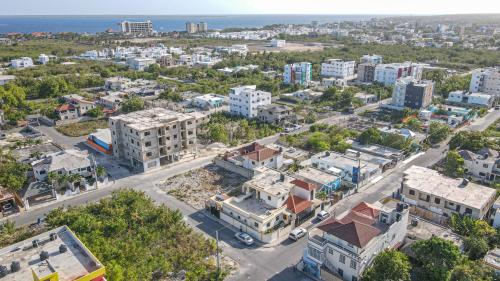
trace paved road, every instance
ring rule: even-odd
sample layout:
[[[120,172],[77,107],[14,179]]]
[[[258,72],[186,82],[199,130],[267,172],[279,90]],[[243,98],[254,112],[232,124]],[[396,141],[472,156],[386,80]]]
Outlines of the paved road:
[[[38,217],[42,217],[52,209],[63,206],[73,206],[95,201],[110,195],[112,191],[126,187],[131,187],[137,190],[143,191],[159,204],[164,204],[173,209],[177,209],[181,211],[189,224],[205,234],[214,237],[215,231],[219,230],[219,236],[224,253],[239,263],[239,271],[228,280],[309,280],[303,276],[293,271],[292,267],[300,258],[307,239],[292,243],[288,240],[277,246],[268,248],[260,246],[244,247],[233,238],[234,232],[206,215],[203,211],[198,211],[157,189],[156,184],[165,179],[206,165],[212,161],[213,155],[170,166],[164,169],[146,174],[140,174],[117,180],[112,186],[94,191],[60,202],[11,217],[18,225],[30,224],[36,221]],[[384,174],[384,178],[371,186],[365,187],[355,194],[341,201],[334,206],[337,214],[350,209],[361,201],[375,202],[389,195],[398,188],[404,170],[412,165],[431,166],[441,158],[447,147],[444,144],[436,148],[430,149],[423,155]],[[500,111],[492,111],[485,117],[475,121],[471,126],[459,130],[483,130],[490,124],[500,117]],[[276,139],[276,135],[265,139],[262,143],[269,143]]]

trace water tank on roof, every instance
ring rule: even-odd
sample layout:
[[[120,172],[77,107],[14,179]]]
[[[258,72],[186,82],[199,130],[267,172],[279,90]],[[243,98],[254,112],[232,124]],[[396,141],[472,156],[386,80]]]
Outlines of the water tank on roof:
[[[32,246],[35,248],[39,246],[39,241],[40,240],[36,239],[32,241]]]
[[[11,264],[10,269],[11,267],[11,272],[17,272],[21,269],[20,262],[18,261],[13,261]]]
[[[67,252],[67,246],[65,244],[61,244],[59,247],[59,252],[62,253],[63,253]]]
[[[49,237],[50,237],[50,241],[53,241],[57,239],[57,233],[51,233]]]
[[[7,267],[6,267],[2,265],[0,265],[0,278],[4,277],[8,274],[8,270]]]
[[[49,253],[46,251],[42,251],[40,254],[40,260],[47,260],[49,257]]]

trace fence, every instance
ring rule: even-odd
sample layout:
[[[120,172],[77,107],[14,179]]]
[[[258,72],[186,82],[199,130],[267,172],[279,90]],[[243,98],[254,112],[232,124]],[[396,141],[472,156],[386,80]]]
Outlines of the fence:
[[[215,160],[214,158],[214,163],[218,166],[227,170],[231,172],[236,173],[248,179],[250,179],[254,177],[255,173],[255,171],[239,166],[236,165],[230,162],[224,160],[220,158],[216,158]]]

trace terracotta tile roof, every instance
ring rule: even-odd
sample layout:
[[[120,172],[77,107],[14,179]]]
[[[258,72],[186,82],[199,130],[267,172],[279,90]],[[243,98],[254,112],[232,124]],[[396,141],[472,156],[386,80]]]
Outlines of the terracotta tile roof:
[[[318,227],[320,230],[324,231],[357,247],[362,248],[368,244],[372,239],[386,230],[387,226],[378,223],[378,216],[381,211],[370,204],[363,202],[356,206],[345,216],[340,219],[331,218],[327,220]]]
[[[73,105],[69,104],[62,104],[62,105],[56,108],[56,111],[60,112],[62,111],[73,110],[75,109]]]
[[[315,184],[309,183],[299,179],[296,179],[290,182],[298,187],[302,188],[306,190],[311,191],[317,189],[319,186]]]
[[[312,206],[312,202],[308,200],[299,197],[295,195],[290,195],[287,200],[286,205],[287,205],[287,209],[296,214],[300,213],[308,208]]]
[[[252,160],[259,161],[267,160],[268,159],[280,153],[278,150],[271,149],[259,144],[259,143],[255,142],[253,143],[240,149],[239,150],[240,155],[247,157]]]

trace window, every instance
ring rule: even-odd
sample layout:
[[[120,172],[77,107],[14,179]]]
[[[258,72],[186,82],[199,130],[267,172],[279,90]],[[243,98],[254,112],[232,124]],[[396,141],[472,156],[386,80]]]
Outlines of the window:
[[[255,227],[259,227],[259,225],[256,221],[254,224]]]
[[[343,277],[343,270],[339,268],[338,270],[338,274],[342,277]]]
[[[271,196],[269,196],[266,198],[270,201],[271,200]]]
[[[332,248],[328,248],[328,250],[329,254],[333,255],[333,249]]]
[[[173,125],[173,129],[176,129],[176,125]]]
[[[341,254],[339,257],[339,262],[343,264],[345,264],[345,259],[346,257],[345,256]]]
[[[410,189],[409,192],[410,195],[415,195],[415,191]]]
[[[485,168],[488,168],[488,164],[483,164],[484,169]]]
[[[281,218],[278,216],[274,219],[277,221]]]
[[[269,221],[267,224],[267,227],[270,227],[271,225],[271,223]]]
[[[172,137],[175,139],[177,139],[177,134],[176,134]]]
[[[144,136],[149,136],[150,134],[150,132],[148,131],[146,132],[144,132]]]
[[[435,204],[440,204],[440,198],[435,198],[435,201],[434,199]]]
[[[358,278],[354,276],[352,276],[352,281],[358,281]]]
[[[150,147],[151,146],[151,142],[149,141],[145,143],[146,148],[147,147]]]
[[[147,152],[146,155],[147,157],[151,157],[152,156],[152,152]]]
[[[466,208],[465,213],[466,214],[472,214],[472,209],[468,208]]]
[[[350,266],[352,269],[356,269],[357,265],[357,262],[355,260],[351,260],[350,265]]]

